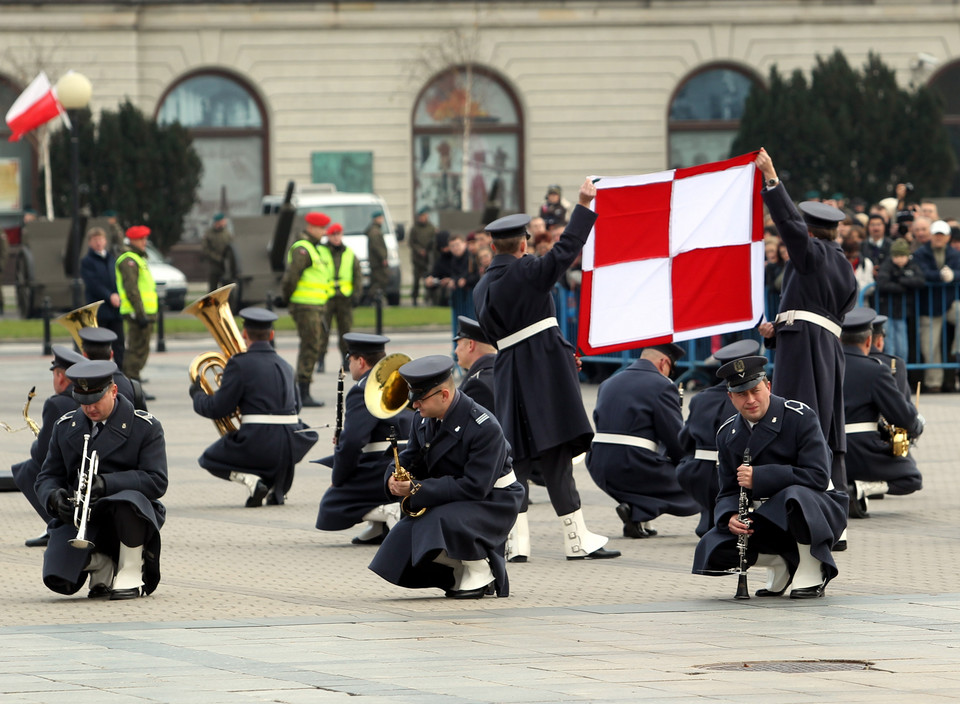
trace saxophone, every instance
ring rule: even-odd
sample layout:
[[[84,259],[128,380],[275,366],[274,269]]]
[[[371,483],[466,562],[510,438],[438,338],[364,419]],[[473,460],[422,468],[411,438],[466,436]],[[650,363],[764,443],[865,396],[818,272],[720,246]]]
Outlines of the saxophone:
[[[910,439],[906,429],[896,426],[889,422],[881,415],[878,422],[879,427],[878,429],[883,439],[890,444],[893,457],[907,457],[910,446]],[[896,371],[896,359],[891,359],[891,371],[895,377]],[[918,387],[917,408],[919,403],[919,389]]]
[[[35,397],[35,385],[28,393],[27,399],[22,410],[22,415],[26,424],[19,428],[14,428],[4,422],[0,421],[0,427],[9,432],[18,432],[25,429],[30,429],[36,438],[39,435],[40,429],[37,423],[29,417],[29,407],[33,398]]]

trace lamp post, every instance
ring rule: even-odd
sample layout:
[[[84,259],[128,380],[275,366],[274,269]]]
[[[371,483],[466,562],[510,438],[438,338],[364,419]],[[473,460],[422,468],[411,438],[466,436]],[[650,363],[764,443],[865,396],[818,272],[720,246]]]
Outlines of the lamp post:
[[[56,86],[57,96],[63,107],[67,109],[71,124],[70,133],[71,156],[72,222],[64,267],[66,274],[72,277],[72,286],[73,308],[80,308],[83,304],[83,289],[79,265],[82,235],[79,223],[79,172],[78,121],[78,111],[88,106],[92,93],[91,83],[84,75],[71,71],[60,78]]]

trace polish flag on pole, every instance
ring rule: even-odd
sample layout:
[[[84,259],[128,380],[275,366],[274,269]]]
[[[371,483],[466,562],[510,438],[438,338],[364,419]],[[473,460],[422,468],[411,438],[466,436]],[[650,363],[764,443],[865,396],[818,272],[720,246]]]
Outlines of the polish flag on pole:
[[[15,101],[6,115],[6,122],[12,133],[8,141],[17,141],[25,134],[60,115],[66,122],[68,119],[45,72],[41,72]]]
[[[652,174],[598,179],[594,208],[599,217],[583,250],[578,346],[587,354],[599,354],[744,330],[757,324],[764,312],[764,257],[761,176],[754,163],[758,151],[719,162]]]

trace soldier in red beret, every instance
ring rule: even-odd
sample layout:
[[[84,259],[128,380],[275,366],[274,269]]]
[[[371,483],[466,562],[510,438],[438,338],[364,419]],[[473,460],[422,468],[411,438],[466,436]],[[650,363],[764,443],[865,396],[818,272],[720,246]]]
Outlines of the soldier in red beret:
[[[146,244],[151,231],[148,227],[141,225],[128,228],[126,235],[131,248],[119,256],[116,263],[117,287],[120,298],[120,313],[126,322],[126,347],[123,359],[124,364],[123,373],[129,378],[140,382],[140,373],[147,361],[150,349],[150,340],[158,309],[158,298],[155,284],[147,263]],[[145,394],[147,401],[153,398]]]
[[[330,274],[319,248],[332,219],[322,212],[310,212],[305,217],[305,229],[289,250],[287,258],[288,266],[282,280],[282,298],[289,306],[291,316],[296,323],[300,342],[296,369],[297,383],[303,407],[321,407],[325,402],[312,398],[309,391],[313,370],[317,363],[319,356],[324,307],[329,296],[329,284]]]

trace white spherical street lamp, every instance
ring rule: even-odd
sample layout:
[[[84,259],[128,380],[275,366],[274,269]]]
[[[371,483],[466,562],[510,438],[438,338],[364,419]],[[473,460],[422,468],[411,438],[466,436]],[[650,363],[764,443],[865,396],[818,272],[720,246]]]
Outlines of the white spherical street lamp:
[[[70,71],[59,79],[56,85],[57,96],[63,106],[67,109],[83,109],[89,104],[92,94],[92,86],[89,80],[82,74]]]

